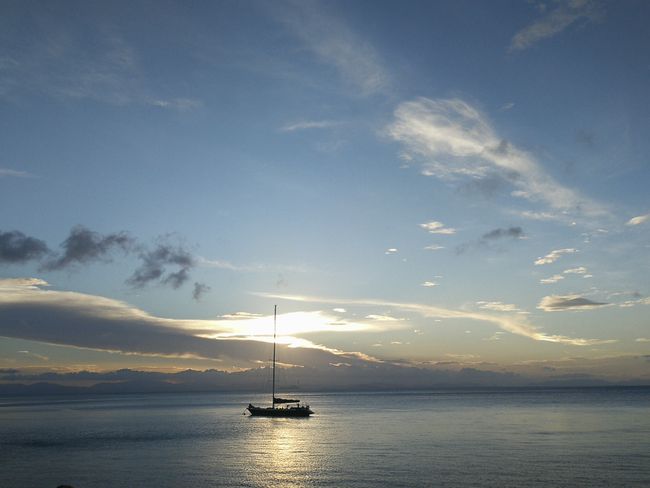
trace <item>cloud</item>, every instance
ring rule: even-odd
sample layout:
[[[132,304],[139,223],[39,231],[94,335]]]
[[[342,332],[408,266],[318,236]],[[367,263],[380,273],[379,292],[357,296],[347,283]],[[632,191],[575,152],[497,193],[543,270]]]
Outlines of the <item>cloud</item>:
[[[524,314],[528,312],[523,311],[514,304],[509,304],[498,301],[480,301],[476,302],[480,309],[495,311],[500,312],[515,312]]]
[[[435,251],[439,250],[444,249],[444,246],[436,245],[430,245],[423,248],[426,250]]]
[[[510,227],[506,229],[504,228],[498,228],[488,232],[483,235],[482,238],[484,240],[491,240],[505,238],[520,239],[524,237],[523,231],[521,227]]]
[[[197,259],[181,245],[169,243],[169,236],[160,237],[156,246],[152,249],[142,244],[125,232],[120,232],[103,235],[90,230],[83,226],[75,226],[61,245],[63,252],[56,254],[52,253],[45,242],[17,231],[5,232],[0,231],[0,264],[25,263],[32,260],[42,260],[48,255],[48,259],[40,266],[42,270],[55,271],[100,261],[109,263],[113,250],[120,250],[125,254],[137,253],[141,263],[126,282],[137,288],[141,288],[153,282],[178,288],[190,279],[190,270],[197,265]],[[209,289],[208,285],[195,284],[193,295],[196,299]],[[208,264],[215,267],[215,261]],[[221,267],[227,267],[216,262]]]
[[[514,214],[526,219],[540,221],[554,221],[565,222],[569,220],[566,215],[548,212],[542,212],[523,210],[525,211],[510,211]],[[513,192],[513,196],[518,196],[517,192]]]
[[[426,281],[422,283],[421,282],[421,286],[426,287],[434,287],[439,286],[439,284],[431,281]]]
[[[568,310],[585,310],[603,307],[609,305],[609,303],[592,301],[579,295],[572,295],[560,296],[552,295],[543,297],[539,303],[537,308],[548,312]]]
[[[211,287],[206,284],[197,282],[195,282],[193,291],[192,295],[194,300],[199,301],[203,295],[211,290]]]
[[[288,124],[280,128],[280,131],[285,132],[293,132],[302,130],[313,129],[320,129],[332,127],[340,124],[340,122],[325,120],[321,121],[304,121]]]
[[[8,168],[4,168],[0,167],[0,178],[7,177],[27,178],[31,178],[34,176],[33,175],[27,172],[14,170]]]
[[[41,361],[49,361],[49,357],[39,354],[31,352],[27,350],[20,350],[22,351],[17,351],[17,353],[28,357],[37,359]]]
[[[37,278],[0,278],[0,288],[13,288],[17,287],[24,288],[35,288],[40,287],[49,286],[49,283],[44,280]]]
[[[173,98],[171,99],[155,99],[150,101],[149,104],[153,106],[161,108],[168,109],[176,110],[180,112],[184,112],[203,107],[203,102],[197,99],[187,98]]]
[[[650,297],[647,297],[643,298],[641,297],[634,300],[628,300],[618,304],[618,306],[622,308],[626,308],[633,307],[639,305],[650,305]],[[584,275],[586,276],[584,277],[588,276],[590,275]]]
[[[328,304],[388,307],[418,314],[424,317],[437,320],[444,319],[467,319],[491,323],[505,331],[535,340],[549,342],[580,346],[594,345],[615,342],[610,340],[575,338],[559,335],[553,335],[542,332],[533,325],[525,314],[493,314],[472,312],[463,310],[457,310],[415,303],[395,302],[371,299],[352,299],[319,297],[295,295],[284,295],[265,293],[257,293],[257,295],[272,298],[311,303],[324,303]]]
[[[630,226],[634,226],[643,224],[650,220],[650,214],[644,214],[646,215],[642,215],[631,218],[630,220],[626,222],[626,225]]]
[[[296,265],[285,265],[281,264],[275,265],[261,264],[239,265],[223,260],[218,260],[208,259],[197,255],[196,260],[198,266],[212,268],[225,269],[233,271],[248,272],[288,272],[303,273],[312,271],[314,270],[304,266]]]
[[[427,231],[432,234],[436,234],[451,235],[456,233],[456,229],[447,227],[443,223],[436,221],[431,221],[431,222],[419,224],[419,226]]]
[[[564,279],[564,275],[556,274],[548,278],[546,278],[540,279],[540,283],[543,284],[553,284]]]
[[[635,342],[642,343],[650,343],[650,338],[637,338],[636,337]]]
[[[0,336],[68,346],[130,354],[229,360],[234,363],[249,367],[268,357],[273,322],[271,316],[213,320],[168,319],[154,316],[123,302],[103,297],[64,291],[43,290],[33,285],[24,286],[15,280],[0,280]],[[282,325],[282,334],[279,338],[279,354],[284,363],[316,366],[344,360],[358,364],[376,360],[360,353],[347,353],[315,344],[307,340],[288,335],[321,331],[340,332],[374,330],[372,324],[344,322],[321,312],[282,314],[277,319]],[[25,279],[24,283],[36,283],[35,279]]]
[[[115,28],[107,11],[99,13],[80,8],[76,17],[72,20],[65,5],[52,5],[47,9],[41,9],[37,15],[32,15],[28,4],[3,13],[8,23],[4,25],[13,27],[5,30],[4,47],[0,46],[0,60],[2,71],[0,97],[13,99],[37,93],[62,101],[91,100],[118,106],[137,104],[173,109],[182,111],[194,108],[201,103],[191,98],[161,98],[152,93],[150,87],[159,84],[157,79],[151,84],[146,72],[147,63],[142,64],[139,50],[131,45],[122,31],[125,25]]]
[[[583,21],[587,23],[594,21],[601,15],[601,9],[598,1],[586,0],[565,0],[559,2],[557,7],[545,14],[539,19],[516,33],[511,42],[510,47],[510,51],[520,51],[528,48],[539,41],[552,37],[560,33],[578,21]]]
[[[0,231],[0,264],[7,263],[12,264],[21,263],[25,263],[32,260],[38,260],[44,257],[49,251],[47,244],[43,241],[26,235],[19,231],[10,231],[6,232]]]
[[[562,272],[565,274],[574,274],[585,275],[588,271],[586,267],[577,267],[575,268],[567,269]]]
[[[276,15],[293,34],[311,51],[323,62],[336,68],[342,78],[357,89],[361,95],[370,95],[387,91],[390,84],[390,77],[385,69],[378,53],[369,43],[361,38],[347,25],[340,19],[328,12],[323,5],[313,2],[296,1],[290,3],[290,8],[275,11]]]
[[[512,227],[508,228],[498,228],[486,233],[479,239],[472,241],[463,243],[457,246],[455,250],[456,254],[460,255],[472,249],[478,248],[489,249],[491,248],[491,243],[505,238],[516,239],[524,239],[526,238],[521,227]]]
[[[560,212],[574,212],[590,217],[607,216],[607,211],[600,205],[580,195],[575,191],[560,184],[544,170],[532,156],[497,135],[487,119],[479,110],[461,99],[437,99],[420,98],[400,104],[395,111],[393,123],[387,127],[387,133],[393,139],[403,144],[410,158],[419,160],[426,174],[451,182],[462,180],[483,180],[491,178],[501,178],[517,188],[515,196],[534,202],[541,202]]]
[[[189,272],[196,264],[194,257],[180,245],[173,245],[163,241],[156,246],[153,250],[142,250],[139,255],[142,262],[140,266],[126,282],[137,288],[141,288],[153,282],[157,282],[171,285],[174,289],[178,288],[186,282],[189,278]],[[168,271],[168,267],[177,267],[177,271]]]
[[[365,317],[365,318],[373,321],[386,322],[391,322],[402,321],[405,319],[401,318],[397,318],[392,316],[387,315],[371,314]]]
[[[78,226],[73,228],[68,236],[61,246],[64,250],[62,255],[50,261],[42,267],[47,270],[58,270],[80,264],[85,264],[96,261],[106,260],[113,249],[120,249],[125,253],[129,251],[135,243],[134,239],[124,232],[114,233],[105,236],[90,230],[82,226]]]
[[[553,263],[559,259],[562,255],[576,253],[579,251],[573,248],[566,248],[564,249],[554,250],[550,252],[550,253],[543,257],[539,257],[534,263],[536,265],[542,265],[549,264]]]

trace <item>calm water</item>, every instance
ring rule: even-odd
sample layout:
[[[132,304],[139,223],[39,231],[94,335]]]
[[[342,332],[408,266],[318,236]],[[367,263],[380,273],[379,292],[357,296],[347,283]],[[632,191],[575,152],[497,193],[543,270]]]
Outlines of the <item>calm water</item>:
[[[379,486],[404,487],[428,486],[445,487],[650,487],[650,389],[573,389],[533,391],[447,392],[383,394],[303,394],[318,414],[308,419],[251,418],[241,415],[248,401],[263,403],[265,397],[229,394],[143,395],[23,399],[0,398],[0,488],[53,488],[64,482],[79,488],[104,487],[300,487],[304,486],[357,487]]]

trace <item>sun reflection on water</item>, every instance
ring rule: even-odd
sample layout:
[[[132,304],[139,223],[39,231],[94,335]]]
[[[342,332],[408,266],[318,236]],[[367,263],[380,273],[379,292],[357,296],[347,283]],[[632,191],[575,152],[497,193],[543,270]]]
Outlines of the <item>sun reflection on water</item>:
[[[246,471],[250,482],[255,486],[304,486],[311,479],[318,478],[318,474],[322,466],[312,449],[314,430],[312,425],[313,419],[307,418],[294,419],[288,418],[248,418],[245,420],[251,423],[251,441],[253,447],[249,453],[250,469]]]

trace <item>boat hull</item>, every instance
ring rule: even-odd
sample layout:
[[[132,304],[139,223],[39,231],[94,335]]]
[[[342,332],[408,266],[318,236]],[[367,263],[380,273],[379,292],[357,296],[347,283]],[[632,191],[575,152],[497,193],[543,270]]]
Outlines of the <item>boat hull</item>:
[[[257,407],[250,404],[247,408],[251,416],[272,417],[308,417],[314,413],[308,406],[299,406],[283,408],[265,407]]]

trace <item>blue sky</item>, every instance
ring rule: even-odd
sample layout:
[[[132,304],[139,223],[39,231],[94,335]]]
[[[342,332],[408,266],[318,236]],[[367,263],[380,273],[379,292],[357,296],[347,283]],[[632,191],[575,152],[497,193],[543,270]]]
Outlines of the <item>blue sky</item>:
[[[279,304],[284,341],[299,350],[296,365],[383,361],[429,368],[474,368],[539,376],[585,374],[615,380],[650,379],[648,330],[650,229],[648,116],[650,73],[646,3],[575,0],[566,2],[229,2],[4,2],[0,11],[0,298],[0,367],[28,370],[99,370],[123,367],[162,369],[198,368],[243,369],[258,366],[260,340],[268,340],[272,304]]]

